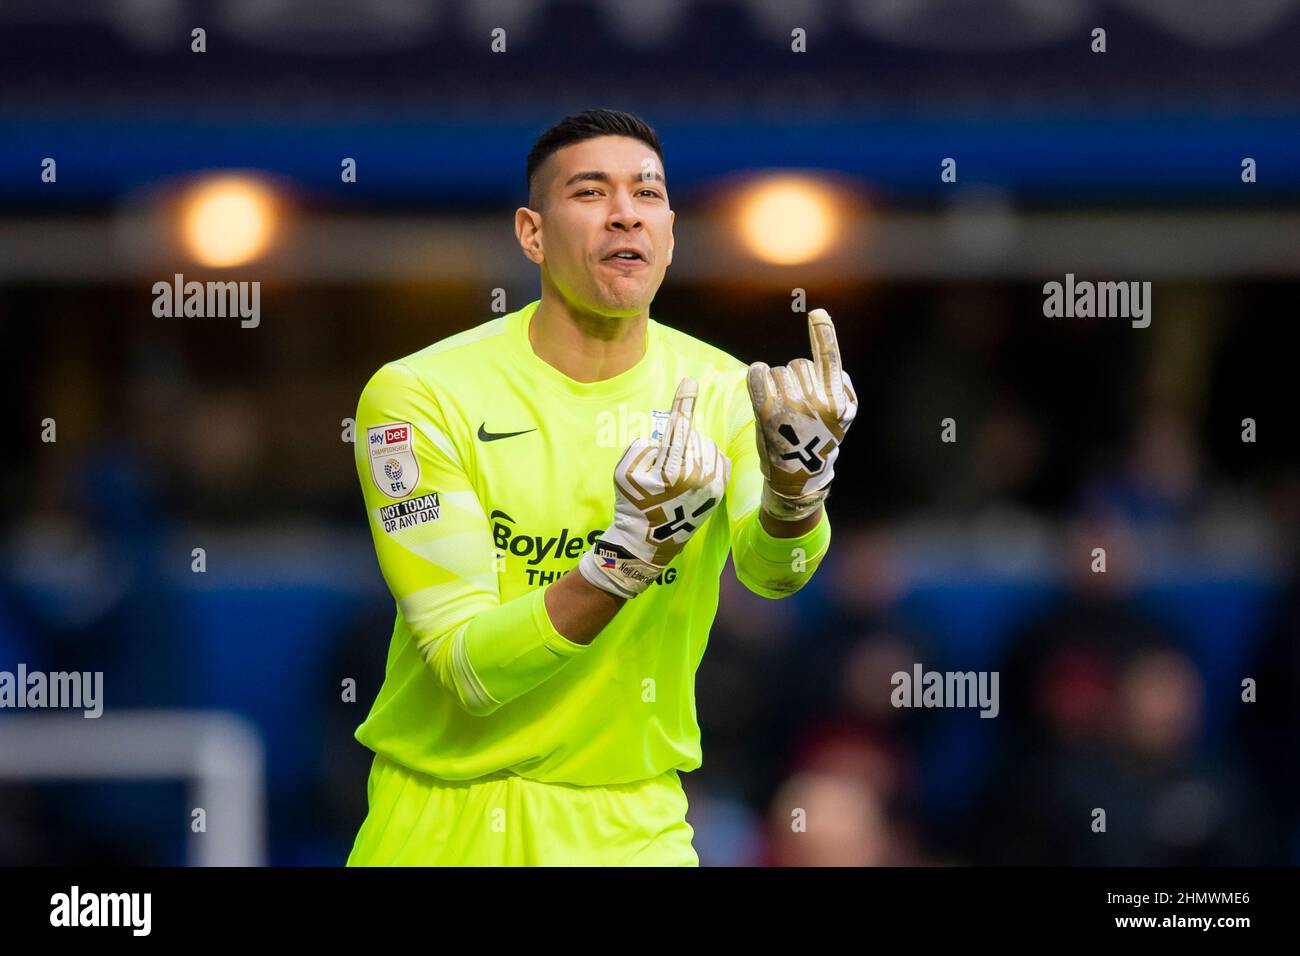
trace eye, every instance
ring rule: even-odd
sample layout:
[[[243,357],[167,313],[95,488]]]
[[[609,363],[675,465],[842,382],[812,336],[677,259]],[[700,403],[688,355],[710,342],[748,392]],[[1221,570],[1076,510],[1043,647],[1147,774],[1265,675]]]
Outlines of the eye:
[[[652,197],[657,198],[663,198],[656,190],[650,188],[646,188],[641,190],[640,189],[640,193],[649,193]]]
[[[588,193],[598,193],[598,190],[594,187],[589,187],[585,189],[580,191],[574,195],[580,196],[584,195]]]

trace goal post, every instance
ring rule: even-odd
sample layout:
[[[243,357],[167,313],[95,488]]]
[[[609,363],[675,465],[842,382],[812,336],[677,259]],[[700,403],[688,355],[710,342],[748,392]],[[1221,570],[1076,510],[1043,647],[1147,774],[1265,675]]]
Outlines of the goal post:
[[[186,852],[188,866],[260,866],[266,863],[264,753],[260,734],[248,721],[227,712],[141,709],[105,713],[100,718],[87,719],[80,714],[0,715],[0,781],[99,780],[103,781],[184,780],[189,783],[190,808],[185,817],[176,821],[189,829]],[[204,828],[196,832],[193,810],[202,808]]]

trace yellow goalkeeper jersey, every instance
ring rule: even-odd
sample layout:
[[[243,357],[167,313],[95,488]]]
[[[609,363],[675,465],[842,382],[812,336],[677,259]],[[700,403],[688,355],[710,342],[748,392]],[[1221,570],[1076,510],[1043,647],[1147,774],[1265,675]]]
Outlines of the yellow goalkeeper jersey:
[[[397,604],[383,687],[355,737],[370,749],[412,769],[446,780],[468,780],[506,772],[541,781],[603,787],[651,778],[672,769],[690,771],[702,763],[693,683],[717,608],[719,581],[730,550],[738,580],[757,594],[776,599],[798,590],[814,573],[831,541],[828,517],[801,538],[776,539],[757,520],[762,481],[744,363],[715,347],[652,319],[647,322],[644,357],[623,373],[591,384],[573,380],[534,354],[527,331],[539,301],[492,319],[382,367],[363,390],[356,416],[355,459],[381,572]],[[614,467],[634,437],[658,438],[680,380],[689,374],[700,382],[693,427],[713,440],[733,463],[725,498],[651,587],[627,603],[589,646],[571,642],[555,629],[542,602],[545,588],[575,565],[614,518]]]

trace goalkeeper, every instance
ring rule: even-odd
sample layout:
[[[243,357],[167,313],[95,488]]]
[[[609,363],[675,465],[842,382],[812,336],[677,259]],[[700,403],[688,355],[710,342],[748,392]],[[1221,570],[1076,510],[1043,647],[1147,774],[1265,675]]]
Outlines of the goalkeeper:
[[[649,306],[673,257],[672,222],[658,136],[640,119],[625,113],[598,109],[570,117],[540,136],[528,158],[529,205],[516,211],[516,236],[525,255],[540,267],[541,299],[381,367],[362,392],[357,415],[356,462],[380,567],[398,611],[382,689],[355,736],[375,754],[368,784],[368,809],[348,865],[698,865],[679,775],[702,765],[693,684],[718,603],[719,579],[730,551],[739,581],[758,595],[780,599],[806,584],[827,551],[831,530],[824,508],[839,447],[858,404],[824,309],[808,316],[812,355],[781,367],[750,365],[649,317]]]

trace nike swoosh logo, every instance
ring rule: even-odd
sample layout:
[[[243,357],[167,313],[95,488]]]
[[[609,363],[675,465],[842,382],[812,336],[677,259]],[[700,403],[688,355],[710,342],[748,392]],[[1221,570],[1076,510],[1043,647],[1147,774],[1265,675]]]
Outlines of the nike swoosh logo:
[[[538,430],[535,428],[521,431],[506,433],[490,433],[485,430],[485,422],[480,424],[477,434],[480,441],[488,442],[524,434]]]

